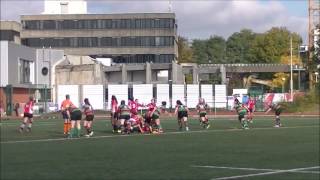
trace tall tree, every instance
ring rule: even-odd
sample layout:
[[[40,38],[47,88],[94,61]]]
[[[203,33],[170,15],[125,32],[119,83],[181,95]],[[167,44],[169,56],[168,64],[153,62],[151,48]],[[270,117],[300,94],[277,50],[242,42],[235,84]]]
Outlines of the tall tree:
[[[290,37],[292,37],[293,43],[294,54],[298,54],[298,46],[302,43],[302,39],[297,33],[293,33],[283,27],[274,27],[265,33],[266,34],[256,36],[251,51],[255,57],[255,62],[266,63],[280,63],[281,57],[282,56],[289,55],[290,53]]]
[[[194,40],[193,40],[192,44],[193,58],[194,58],[196,63],[201,64],[208,63],[208,55],[206,50],[207,48],[206,40],[202,40],[196,39]]]
[[[189,45],[188,41],[185,37],[179,36],[178,39],[178,43],[177,41],[178,47],[178,62],[181,63],[189,63],[196,62],[193,59],[193,52],[190,46]]]
[[[244,29],[239,32],[234,33],[227,39],[226,46],[226,53],[228,61],[228,63],[250,63],[254,61],[254,56],[251,52],[250,49],[252,48],[252,44],[255,38],[256,34],[251,31],[252,30],[246,29]]]
[[[207,46],[207,50],[206,51],[208,55],[208,63],[226,63],[226,42],[224,38],[220,36],[211,36],[206,42]]]

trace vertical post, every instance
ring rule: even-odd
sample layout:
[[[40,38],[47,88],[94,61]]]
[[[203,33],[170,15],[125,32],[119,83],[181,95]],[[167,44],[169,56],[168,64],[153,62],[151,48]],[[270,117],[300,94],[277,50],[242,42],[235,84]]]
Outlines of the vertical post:
[[[282,81],[282,93],[286,92],[285,91],[285,87],[284,89],[285,84],[285,80],[287,79],[283,78],[282,79],[283,83]]]
[[[126,64],[122,64],[122,84],[126,84],[127,82],[127,69]]]
[[[300,69],[299,67],[298,74],[298,86],[300,92],[301,89],[301,76]]]
[[[168,80],[169,84],[169,99],[170,113],[172,112],[172,80]]]
[[[199,97],[197,98],[201,98],[202,97],[201,86],[201,79],[199,79],[198,86],[199,93]]]
[[[47,92],[48,88],[46,84],[44,84],[44,99],[45,107],[45,111],[44,112],[48,113],[48,108],[47,105],[48,107],[47,102]]]
[[[146,84],[151,84],[152,82],[152,73],[151,64],[148,62],[146,62]]]
[[[292,49],[293,51],[292,44],[292,36],[290,36],[290,98],[292,102],[293,100],[293,72],[292,57]]]
[[[51,80],[52,76],[51,72],[52,74],[51,65],[51,54],[52,50],[51,52],[51,47],[50,45],[49,52],[49,63],[48,61],[49,65],[49,83],[48,88],[50,91],[50,100],[52,97],[52,89],[51,91],[52,85],[51,86],[52,83],[52,78]],[[47,98],[46,99],[47,101]]]
[[[221,80],[221,84],[226,84],[226,69],[224,65],[222,65],[220,66]]]
[[[199,82],[199,76],[198,67],[197,66],[193,66],[192,73],[193,71],[193,84],[198,84]]]

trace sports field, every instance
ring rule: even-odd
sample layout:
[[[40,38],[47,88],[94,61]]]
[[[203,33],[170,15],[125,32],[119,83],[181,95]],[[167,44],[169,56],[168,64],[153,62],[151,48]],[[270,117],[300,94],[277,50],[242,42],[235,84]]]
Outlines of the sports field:
[[[200,128],[198,119],[189,119],[191,131],[187,132],[178,132],[176,119],[162,119],[162,125],[165,132],[161,134],[144,135],[136,134],[124,135],[112,134],[109,120],[94,120],[94,136],[90,138],[82,137],[78,139],[67,139],[62,135],[63,123],[62,119],[41,120],[35,121],[32,132],[20,134],[17,129],[21,121],[15,120],[1,121],[1,179],[74,179],[78,180],[83,179],[93,180],[104,179],[174,179],[178,180],[187,179],[268,179],[297,179],[301,180],[314,179],[320,179],[319,146],[319,117],[282,117],[282,128],[273,128],[272,116],[255,118],[250,130],[242,130],[236,118],[218,118],[212,121],[211,129],[206,130]]]

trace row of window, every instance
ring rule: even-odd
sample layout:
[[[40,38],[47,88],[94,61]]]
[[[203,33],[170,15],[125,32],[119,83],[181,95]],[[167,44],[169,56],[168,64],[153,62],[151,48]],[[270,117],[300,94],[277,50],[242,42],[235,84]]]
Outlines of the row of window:
[[[138,54],[134,55],[128,55],[110,56],[105,56],[112,59],[114,63],[144,63],[148,62],[159,63],[172,63],[172,62],[174,59],[174,54]]]
[[[96,20],[98,19],[86,20],[32,20],[22,21],[23,29],[40,30],[53,30],[76,29],[139,29],[162,28],[166,28],[173,29],[175,24],[175,19],[162,18],[164,19],[104,19]]]
[[[19,61],[19,77],[20,83],[30,83],[30,72],[31,62],[27,60],[21,59]]]
[[[22,39],[22,44],[33,47],[90,47],[149,47],[174,46],[174,36],[135,36],[133,37],[99,37],[101,38],[95,37],[82,37],[60,38],[30,38]]]
[[[18,32],[11,30],[0,30],[0,40],[10,41],[14,41],[14,36],[20,36],[19,32]]]

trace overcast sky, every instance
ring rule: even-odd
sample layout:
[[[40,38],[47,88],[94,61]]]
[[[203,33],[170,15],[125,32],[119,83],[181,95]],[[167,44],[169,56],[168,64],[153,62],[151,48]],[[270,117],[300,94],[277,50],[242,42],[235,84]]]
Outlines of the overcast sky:
[[[276,1],[264,0],[202,0],[172,0],[172,11],[176,13],[179,34],[190,39],[207,38],[213,35],[218,35],[226,38],[234,32],[237,32],[244,28],[249,28],[256,32],[263,32],[273,27],[277,27],[281,26],[286,27],[290,30],[299,33],[306,42],[307,36],[307,20],[308,15],[307,8],[307,0],[280,0]],[[87,0],[89,13],[114,13],[137,12],[168,12],[169,0],[157,0],[159,1],[143,0],[140,1],[136,0]],[[1,20],[19,20],[19,15],[24,14],[40,14],[44,9],[44,0],[1,0]]]

